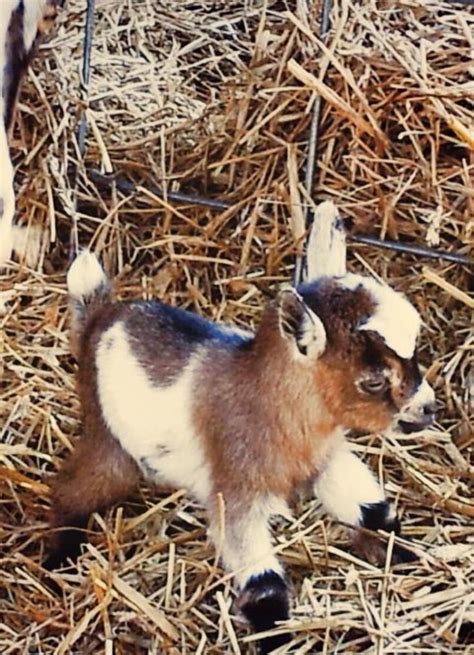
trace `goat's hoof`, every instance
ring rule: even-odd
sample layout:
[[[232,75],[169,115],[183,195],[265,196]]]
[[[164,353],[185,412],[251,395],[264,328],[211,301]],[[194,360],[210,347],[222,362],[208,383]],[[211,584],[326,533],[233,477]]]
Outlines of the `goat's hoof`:
[[[276,622],[287,620],[289,616],[289,602],[287,585],[280,575],[274,572],[266,572],[258,576],[252,577],[244,588],[237,602],[239,608],[246,618],[254,631],[259,632],[270,630],[275,627]],[[259,652],[263,654],[269,653],[275,649],[291,640],[291,634],[281,634],[264,638],[259,641]]]
[[[391,513],[391,509],[387,500],[382,502],[361,506],[362,517],[362,526],[368,530],[376,531],[380,529],[386,532],[394,532],[398,537],[401,533],[401,527],[399,518]],[[356,533],[354,541],[354,545],[359,554],[372,564],[380,566],[384,564],[386,560],[386,543],[379,537],[365,533]],[[395,543],[393,547],[391,559],[392,565],[409,563],[419,559],[414,553],[405,547]]]

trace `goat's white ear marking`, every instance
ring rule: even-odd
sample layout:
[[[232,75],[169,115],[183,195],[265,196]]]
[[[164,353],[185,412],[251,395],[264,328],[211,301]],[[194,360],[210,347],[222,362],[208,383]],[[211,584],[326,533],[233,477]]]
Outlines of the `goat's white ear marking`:
[[[282,291],[279,296],[278,311],[279,326],[283,336],[294,343],[296,355],[303,357],[316,358],[320,356],[324,350],[326,345],[326,334],[324,326],[318,316],[307,306],[302,297],[298,294],[296,290],[290,288]]]

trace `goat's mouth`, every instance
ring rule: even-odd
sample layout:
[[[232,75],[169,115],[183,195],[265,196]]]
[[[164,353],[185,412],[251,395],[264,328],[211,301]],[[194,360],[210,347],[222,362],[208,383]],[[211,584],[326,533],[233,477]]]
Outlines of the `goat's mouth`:
[[[432,420],[426,420],[416,421],[399,419],[396,423],[396,428],[399,428],[402,433],[406,434],[410,434],[414,433],[419,432],[431,426],[433,422]]]

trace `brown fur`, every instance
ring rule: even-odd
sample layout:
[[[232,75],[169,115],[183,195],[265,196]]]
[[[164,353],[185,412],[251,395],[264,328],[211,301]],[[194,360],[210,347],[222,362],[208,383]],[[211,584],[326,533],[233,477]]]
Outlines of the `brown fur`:
[[[400,377],[406,392],[412,389],[413,373],[411,367],[396,360],[380,338],[361,332],[355,334],[352,330],[372,309],[372,302],[365,291],[335,293],[333,284],[328,283],[317,298],[305,298],[309,306],[313,306],[326,321],[328,345],[325,353],[316,361],[302,363],[294,358],[291,347],[278,328],[278,311],[276,302],[266,310],[254,342],[248,348],[237,352],[221,349],[208,356],[202,367],[202,382],[196,391],[195,406],[195,424],[204,442],[208,458],[212,465],[216,493],[221,491],[228,500],[237,494],[240,503],[246,504],[243,496],[265,491],[288,499],[295,488],[316,475],[333,445],[334,431],[338,425],[348,429],[379,431],[388,428],[395,411],[403,402],[401,388],[396,390],[396,403],[390,394],[384,399],[361,393],[354,383],[365,366],[394,369]],[[368,365],[364,360],[368,349],[373,359]],[[331,294],[338,296],[339,305],[333,303]],[[245,488],[239,483],[245,479]]]
[[[169,325],[163,325],[146,305],[133,303],[123,306],[123,317],[126,322],[128,334],[130,335],[130,347],[135,356],[147,373],[150,382],[160,386],[170,385],[181,374],[182,370],[187,364],[192,353],[192,347],[186,347],[180,334]]]
[[[295,489],[318,474],[339,437],[338,427],[375,431],[385,429],[408,392],[412,390],[416,364],[407,364],[396,358],[379,336],[356,329],[373,311],[373,301],[364,289],[350,291],[337,286],[331,279],[302,289],[304,301],[323,321],[327,335],[327,346],[320,357],[303,356],[294,345],[301,312],[301,304],[294,295],[280,296],[267,307],[254,339],[234,347],[219,339],[213,341],[202,321],[177,318],[173,310],[163,312],[162,306],[145,303],[110,304],[108,287],[104,284],[87,303],[87,312],[79,302],[72,336],[73,346],[80,361],[78,388],[83,411],[85,438],[58,477],[53,498],[60,525],[80,511],[87,513],[120,499],[132,489],[139,477],[138,466],[121,449],[104,424],[98,399],[95,353],[99,338],[116,321],[123,320],[132,350],[154,385],[170,385],[177,378],[197,346],[207,341],[208,347],[201,363],[193,400],[193,416],[196,432],[202,441],[210,467],[214,495],[223,494],[227,518],[231,521],[244,515],[253,499],[266,494],[289,500]],[[381,398],[362,393],[357,384],[358,377],[366,370],[389,368],[400,381],[399,387]],[[84,496],[68,486],[91,489]]]
[[[293,356],[290,343],[286,341],[277,328],[276,306],[272,306],[266,312],[255,340],[248,348],[237,352],[222,350],[212,354],[202,365],[202,385],[196,390],[195,417],[197,431],[203,438],[208,458],[211,463],[216,493],[221,492],[227,497],[238,494],[242,503],[244,496],[262,492],[268,492],[288,499],[294,488],[313,475],[318,461],[322,462],[330,445],[326,439],[336,427],[333,417],[326,413],[315,397],[311,368],[298,365]]]
[[[73,452],[66,458],[52,484],[52,508],[50,524],[55,529],[67,526],[74,530],[56,531],[52,534],[50,564],[51,568],[58,566],[69,556],[75,558],[84,536],[78,536],[73,528],[84,528],[91,513],[104,509],[130,495],[136,487],[140,478],[140,472],[136,463],[120,446],[108,429],[102,417],[97,396],[97,374],[94,357],[95,348],[103,330],[115,320],[120,311],[120,306],[108,304],[100,309],[96,308],[88,314],[87,333],[80,333],[72,329],[71,337],[75,352],[81,361],[77,384],[83,415],[83,433]]]
[[[74,525],[78,520],[89,516],[92,512],[103,509],[129,495],[135,488],[139,480],[139,470],[133,459],[121,448],[116,440],[107,435],[95,435],[82,436],[73,452],[68,456],[55,479],[52,494],[54,510],[53,526]]]

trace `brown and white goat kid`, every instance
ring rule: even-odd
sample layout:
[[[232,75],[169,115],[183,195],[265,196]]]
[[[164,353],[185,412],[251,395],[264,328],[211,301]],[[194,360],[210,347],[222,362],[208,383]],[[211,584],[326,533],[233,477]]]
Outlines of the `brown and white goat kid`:
[[[13,220],[15,211],[14,172],[8,145],[8,134],[13,122],[14,111],[21,80],[27,70],[38,36],[48,29],[48,25],[55,18],[57,6],[64,0],[0,0],[0,167],[0,267],[9,259],[14,243],[14,235]],[[19,233],[19,241],[24,242]]]
[[[53,547],[47,567],[55,567],[78,553],[81,531],[91,513],[127,496],[136,487],[141,475],[152,481],[184,487],[208,509],[212,534],[218,540],[224,566],[233,573],[240,592],[239,606],[256,631],[273,627],[276,621],[288,618],[288,595],[283,569],[273,552],[268,519],[275,514],[288,514],[287,504],[296,488],[310,482],[326,510],[349,526],[398,531],[398,523],[380,486],[366,466],[352,453],[345,439],[346,430],[381,431],[396,423],[411,432],[427,426],[433,421],[434,395],[428,384],[422,381],[415,356],[415,343],[420,325],[419,314],[403,296],[372,279],[347,273],[339,260],[337,275],[322,275],[297,289],[283,290],[266,308],[255,334],[217,324],[185,311],[154,301],[112,303],[108,280],[95,256],[86,250],[77,257],[68,274],[74,351],[79,363],[78,388],[82,405],[84,434],[53,482],[52,507]],[[261,643],[262,652],[267,652],[285,640],[276,636]],[[219,497],[224,499],[224,530],[219,533]],[[319,272],[309,256],[310,274]],[[346,258],[343,236],[338,245]]]

